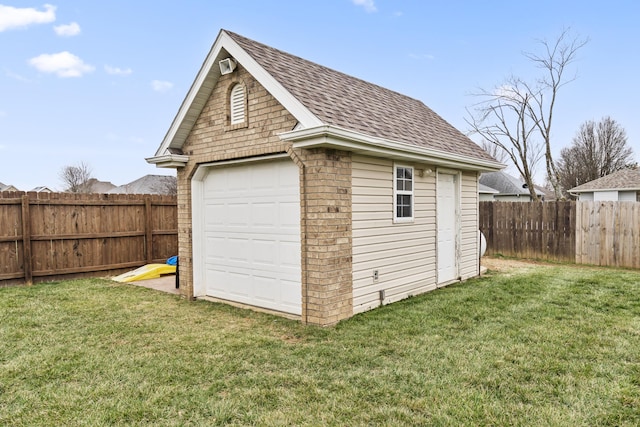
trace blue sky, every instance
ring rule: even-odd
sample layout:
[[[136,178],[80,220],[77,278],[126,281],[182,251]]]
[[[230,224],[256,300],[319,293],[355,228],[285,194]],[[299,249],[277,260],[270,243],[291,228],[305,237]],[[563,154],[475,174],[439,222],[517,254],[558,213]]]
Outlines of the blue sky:
[[[571,69],[578,79],[561,90],[555,118],[554,152],[568,145],[581,123],[609,115],[625,128],[636,159],[640,161],[640,85],[638,77],[640,66],[640,1],[585,2],[581,1],[463,1],[319,0],[273,1],[226,0],[190,1],[54,1],[48,3],[0,0],[0,182],[26,190],[42,185],[62,189],[58,174],[64,166],[86,162],[98,179],[121,185],[147,174],[173,174],[171,170],[158,169],[144,162],[158,147],[221,27],[274,47],[421,100],[464,133],[468,131],[465,108],[476,102],[470,94],[479,87],[491,89],[512,73],[528,79],[540,73],[521,55],[525,51],[537,51],[536,39],[554,39],[564,27],[571,27],[573,33],[590,39]]]

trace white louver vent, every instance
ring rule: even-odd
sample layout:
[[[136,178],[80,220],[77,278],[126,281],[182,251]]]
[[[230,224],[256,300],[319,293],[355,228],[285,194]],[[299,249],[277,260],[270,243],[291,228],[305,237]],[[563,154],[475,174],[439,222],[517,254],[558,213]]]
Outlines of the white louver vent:
[[[230,95],[230,122],[232,125],[237,124],[244,123],[245,119],[245,95],[244,86],[240,84],[236,84],[233,88]]]

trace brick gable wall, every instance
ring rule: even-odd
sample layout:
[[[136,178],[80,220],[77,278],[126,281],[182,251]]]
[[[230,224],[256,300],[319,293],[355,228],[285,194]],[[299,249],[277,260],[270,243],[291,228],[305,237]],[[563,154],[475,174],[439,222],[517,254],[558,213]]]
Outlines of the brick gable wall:
[[[238,66],[236,72],[220,77],[183,147],[183,153],[190,156],[188,164],[178,170],[178,219],[181,293],[189,298],[193,297],[191,180],[197,169],[198,164],[286,152],[300,168],[302,267],[302,321],[314,324],[330,325],[352,315],[351,248],[351,154],[322,149],[293,151],[290,143],[281,142],[277,134],[292,130],[297,123],[294,117],[242,67]],[[232,86],[239,83],[244,85],[247,93],[247,122],[239,125],[229,125],[228,96]]]

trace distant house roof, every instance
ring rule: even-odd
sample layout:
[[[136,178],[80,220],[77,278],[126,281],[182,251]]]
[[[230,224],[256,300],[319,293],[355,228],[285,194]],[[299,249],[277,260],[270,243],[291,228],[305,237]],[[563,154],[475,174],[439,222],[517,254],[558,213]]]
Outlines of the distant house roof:
[[[29,191],[34,192],[46,192],[50,193],[54,191],[49,188],[50,187],[44,186],[40,186],[36,187]]]
[[[187,162],[180,151],[192,127],[203,109],[220,74],[218,62],[230,55],[265,87],[298,121],[296,128],[279,136],[285,141],[297,142],[309,140],[311,135],[329,136],[332,141],[322,138],[324,144],[342,144],[352,150],[379,152],[383,149],[393,152],[429,157],[434,162],[462,165],[474,170],[498,170],[502,165],[462,133],[420,101],[254,41],[229,31],[222,29],[195,81],[154,158],[146,159],[151,163],[173,167],[175,162]]]
[[[640,169],[623,169],[605,176],[588,182],[569,190],[570,193],[593,192],[591,191],[625,190],[631,191],[636,190],[640,190]]]
[[[488,194],[495,194],[499,193],[499,191],[495,189],[481,183],[478,184],[478,189],[479,193]]]
[[[6,185],[0,182],[0,191],[18,191],[18,189],[12,185]]]
[[[484,185],[497,190],[499,195],[525,195],[529,197],[530,193],[524,182],[502,171],[494,172],[482,173],[479,180],[480,184]],[[543,196],[546,194],[537,188],[535,188],[536,195]]]
[[[127,184],[113,188],[106,193],[113,194],[170,194],[169,189],[176,184],[176,177],[172,176],[158,175],[146,175]]]

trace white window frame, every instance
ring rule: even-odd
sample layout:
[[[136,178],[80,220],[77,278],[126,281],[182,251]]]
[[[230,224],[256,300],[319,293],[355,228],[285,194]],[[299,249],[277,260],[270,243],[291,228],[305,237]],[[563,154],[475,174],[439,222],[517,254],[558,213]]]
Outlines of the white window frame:
[[[394,223],[405,223],[414,221],[415,211],[415,171],[413,167],[408,165],[396,164],[393,169],[393,219]],[[411,172],[411,190],[401,189],[398,188],[398,177],[397,179],[398,169],[409,169]],[[397,202],[398,196],[406,196],[410,196],[410,201],[411,216],[398,216],[398,207]]]

